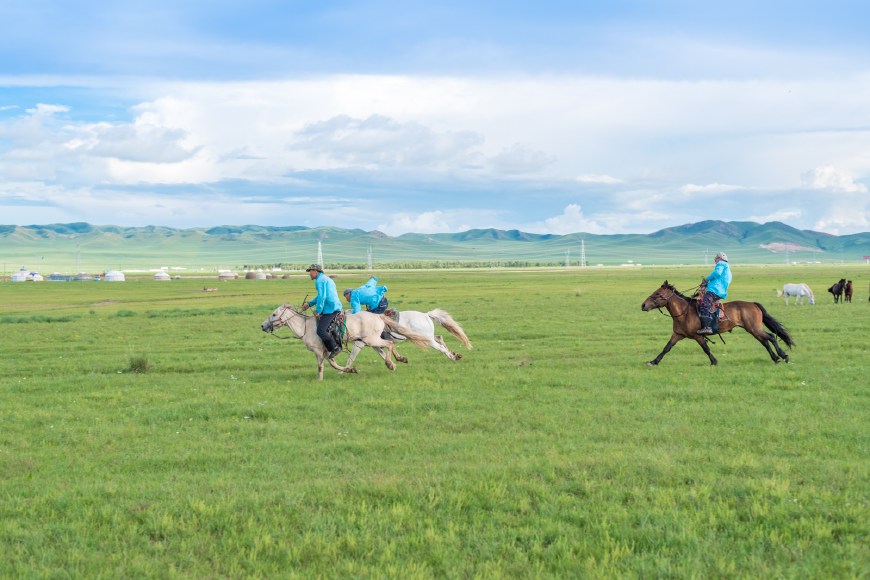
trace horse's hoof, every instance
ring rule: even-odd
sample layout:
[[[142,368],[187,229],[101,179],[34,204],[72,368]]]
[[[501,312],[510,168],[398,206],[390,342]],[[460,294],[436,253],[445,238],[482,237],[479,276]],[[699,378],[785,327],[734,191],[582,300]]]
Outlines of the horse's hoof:
[[[399,362],[401,362],[407,364],[409,361],[410,360],[406,357],[398,357],[395,359]]]
[[[658,364],[653,361],[649,361],[645,364],[648,366],[652,367],[657,365]]]
[[[455,361],[462,359],[462,355],[459,353],[454,353]]]

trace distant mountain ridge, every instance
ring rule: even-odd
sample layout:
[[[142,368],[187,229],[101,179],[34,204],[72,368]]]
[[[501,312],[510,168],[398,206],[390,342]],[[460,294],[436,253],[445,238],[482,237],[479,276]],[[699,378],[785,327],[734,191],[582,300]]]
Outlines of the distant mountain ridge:
[[[127,269],[171,265],[189,268],[227,267],[236,268],[252,264],[299,264],[313,262],[319,241],[327,264],[365,264],[370,251],[376,264],[427,262],[521,263],[529,265],[576,264],[584,253],[588,265],[651,264],[694,264],[710,262],[716,251],[726,250],[733,263],[781,263],[785,261],[859,261],[870,254],[870,232],[840,236],[794,228],[780,222],[757,223],[710,220],[661,229],[650,234],[541,234],[490,228],[451,233],[386,235],[382,232],[329,227],[234,225],[181,229],[162,226],[130,227],[76,223],[18,226],[0,224],[0,260],[7,264],[54,270],[70,270],[70,263],[90,267]]]

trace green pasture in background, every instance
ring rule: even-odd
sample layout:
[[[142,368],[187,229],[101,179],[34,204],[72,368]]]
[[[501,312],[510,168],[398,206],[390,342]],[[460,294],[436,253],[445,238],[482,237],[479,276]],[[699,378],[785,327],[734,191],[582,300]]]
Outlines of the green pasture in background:
[[[220,282],[214,278],[153,281],[0,284],[0,576],[5,577],[740,577],[866,578],[869,574],[868,338],[870,266],[741,266],[735,263],[731,299],[757,301],[788,328],[796,342],[789,364],[774,365],[763,347],[740,328],[712,346],[720,366],[712,367],[697,344],[683,340],[654,368],[644,364],[660,352],[670,335],[671,320],[657,311],[642,313],[640,305],[665,279],[688,292],[710,268],[601,268],[543,271],[378,272],[392,305],[405,310],[446,309],[462,325],[475,347],[469,351],[440,328],[449,346],[465,356],[455,364],[436,351],[399,346],[412,361],[391,373],[370,348],[357,358],[358,375],[342,375],[328,368],[318,383],[314,358],[297,340],[278,340],[260,331],[261,321],[283,301],[299,304],[314,286],[306,277]],[[807,282],[815,292],[816,305],[787,306],[774,292],[786,282]],[[835,305],[826,288],[843,276],[855,281],[854,303]],[[338,273],[338,289],[364,283],[367,273]]]

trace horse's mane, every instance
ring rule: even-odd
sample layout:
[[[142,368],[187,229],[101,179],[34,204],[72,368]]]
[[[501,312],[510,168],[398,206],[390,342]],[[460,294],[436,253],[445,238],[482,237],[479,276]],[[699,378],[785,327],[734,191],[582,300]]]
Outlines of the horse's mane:
[[[691,304],[695,304],[698,298],[694,297],[687,296],[681,292],[675,287],[671,284],[668,283],[664,285],[670,290],[673,291],[676,295],[685,300]]]

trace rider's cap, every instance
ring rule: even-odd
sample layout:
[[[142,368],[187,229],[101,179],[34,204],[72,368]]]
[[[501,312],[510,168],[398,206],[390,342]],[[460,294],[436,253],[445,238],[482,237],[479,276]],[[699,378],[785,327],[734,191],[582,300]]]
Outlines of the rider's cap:
[[[350,288],[346,288],[343,292],[344,295],[348,295],[352,293],[352,289]]]
[[[307,269],[306,267],[306,272],[308,272],[312,270],[315,270],[322,273],[323,269],[321,265],[314,263],[316,264],[311,264]]]
[[[718,258],[722,260],[727,262],[728,260],[727,254],[725,252],[721,252],[721,251],[716,254],[716,258]]]

